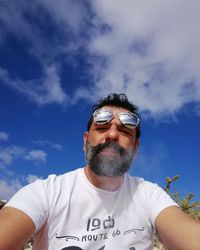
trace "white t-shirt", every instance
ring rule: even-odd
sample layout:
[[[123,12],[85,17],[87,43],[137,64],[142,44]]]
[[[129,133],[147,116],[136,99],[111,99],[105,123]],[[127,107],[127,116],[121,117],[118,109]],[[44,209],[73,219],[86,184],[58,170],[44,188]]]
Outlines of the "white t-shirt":
[[[117,191],[111,192],[100,189],[92,185],[85,176],[84,169],[81,168],[74,171],[59,176],[51,175],[45,180],[39,180],[23,188],[8,202],[6,206],[11,206],[19,209],[26,213],[33,221],[36,227],[37,232],[35,238],[35,244],[34,249],[41,250],[124,250],[153,250],[152,238],[155,230],[155,219],[160,212],[167,207],[176,205],[176,203],[158,186],[142,179],[125,174],[123,183]]]

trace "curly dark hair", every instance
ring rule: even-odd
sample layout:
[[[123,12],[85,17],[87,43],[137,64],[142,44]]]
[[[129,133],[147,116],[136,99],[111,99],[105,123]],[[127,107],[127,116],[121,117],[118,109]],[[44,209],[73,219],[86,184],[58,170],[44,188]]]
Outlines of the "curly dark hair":
[[[138,108],[136,105],[129,101],[126,95],[122,93],[118,94],[114,93],[112,93],[101,99],[93,106],[92,111],[92,113],[89,120],[87,124],[87,131],[89,131],[91,127],[93,120],[93,115],[94,111],[105,106],[113,106],[125,108],[131,112],[136,113],[138,116]],[[136,138],[139,139],[141,133],[140,126],[140,122],[136,128]]]

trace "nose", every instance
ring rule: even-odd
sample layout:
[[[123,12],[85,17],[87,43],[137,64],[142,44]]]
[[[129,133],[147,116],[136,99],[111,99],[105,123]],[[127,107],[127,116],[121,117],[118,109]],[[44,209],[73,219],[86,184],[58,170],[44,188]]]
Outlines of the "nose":
[[[105,135],[105,141],[118,141],[119,136],[119,132],[117,127],[116,124],[112,124],[107,131]]]

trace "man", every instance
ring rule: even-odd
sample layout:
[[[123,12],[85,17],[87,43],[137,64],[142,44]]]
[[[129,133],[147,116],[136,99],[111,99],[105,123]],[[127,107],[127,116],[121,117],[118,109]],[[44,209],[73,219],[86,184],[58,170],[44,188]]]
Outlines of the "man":
[[[88,128],[84,135],[84,149],[87,163],[85,167],[60,176],[52,175],[46,180],[39,180],[25,187],[16,194],[0,212],[0,250],[19,250],[33,234],[35,238],[34,248],[38,250],[65,250],[69,249],[98,250],[148,250],[153,249],[152,241],[154,232],[157,231],[161,239],[169,249],[194,250],[200,250],[200,224],[186,216],[163,190],[156,185],[139,178],[132,177],[127,173],[132,161],[136,156],[139,145],[140,129],[140,119],[135,106],[129,102],[125,94],[111,94],[94,106],[93,114],[88,123]]]

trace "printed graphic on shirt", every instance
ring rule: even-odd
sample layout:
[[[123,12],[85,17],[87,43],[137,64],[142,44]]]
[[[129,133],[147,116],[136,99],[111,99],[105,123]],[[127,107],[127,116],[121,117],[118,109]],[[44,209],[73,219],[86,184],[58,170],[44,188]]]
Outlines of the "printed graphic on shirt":
[[[142,233],[145,229],[144,227],[136,228],[127,228],[127,230],[120,230],[122,229],[116,227],[116,224],[115,219],[110,216],[109,215],[106,219],[102,220],[98,218],[89,218],[86,225],[86,233],[82,235],[76,236],[78,235],[60,235],[56,234],[56,236],[55,236],[57,240],[64,240],[68,243],[66,247],[61,249],[62,250],[111,250],[106,248],[106,241],[111,240],[115,240],[120,236],[124,237],[123,238],[125,242],[126,240],[127,235],[132,234],[136,235],[137,234]],[[100,241],[101,243],[102,241],[102,246],[100,248],[94,249],[94,243],[93,245],[93,249],[84,249],[80,247],[81,243],[84,243],[93,243],[98,242],[98,246]],[[136,248],[132,245],[131,245],[125,250],[136,250]],[[79,242],[78,243],[79,246],[76,246],[75,242]]]
[[[73,246],[69,246],[71,247],[66,247],[60,250],[84,250],[79,247]],[[137,250],[133,247],[132,247],[130,248],[128,249],[130,250]],[[106,247],[104,246],[99,249],[97,250],[102,250]]]
[[[68,246],[70,247],[66,247],[60,250],[84,250],[82,248],[75,246]],[[97,250],[103,250],[105,246],[104,246],[99,249]]]
[[[70,247],[66,247],[60,250],[85,250],[81,248],[76,246],[68,246]],[[131,248],[128,249],[130,250],[136,250],[135,247],[131,247]],[[105,246],[102,247],[97,250],[104,250]]]

